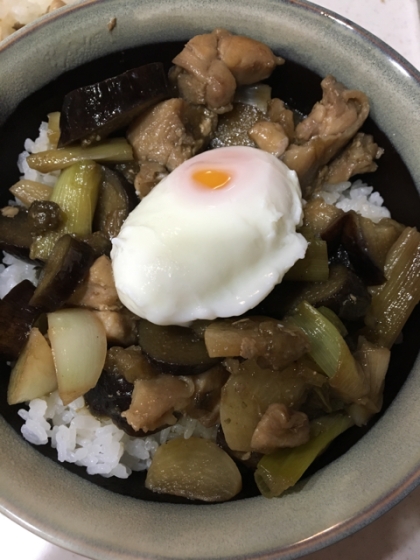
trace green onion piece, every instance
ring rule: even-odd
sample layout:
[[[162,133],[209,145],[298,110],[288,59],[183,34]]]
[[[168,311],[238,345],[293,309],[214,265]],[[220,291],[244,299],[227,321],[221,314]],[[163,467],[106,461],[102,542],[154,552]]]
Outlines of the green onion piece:
[[[49,142],[52,147],[56,148],[59,140],[60,134],[60,119],[61,115],[60,112],[53,112],[48,114],[48,127],[47,134]]]
[[[310,228],[306,227],[299,230],[309,243],[304,258],[297,261],[286,274],[284,278],[289,281],[296,281],[319,282],[328,280],[329,274],[327,243],[320,238],[314,235]]]
[[[348,332],[344,324],[334,311],[332,311],[329,307],[321,306],[317,308],[319,312],[335,326],[339,332],[343,337],[347,336]]]
[[[57,240],[66,233],[84,237],[92,233],[92,221],[96,206],[102,175],[101,167],[93,161],[85,160],[72,165],[61,173],[49,199],[59,205],[64,214],[64,221],[57,230],[48,232],[36,238],[31,246],[30,258],[34,259],[47,260]]]
[[[338,330],[323,314],[306,302],[302,302],[298,307],[295,314],[290,317],[289,321],[304,331],[308,337],[310,342],[309,354],[328,377],[330,386],[334,389],[335,394],[347,402],[353,402],[366,394],[369,388],[362,369],[352,355],[346,343]]]
[[[420,233],[414,228],[407,227],[391,248],[386,257],[385,270],[386,282],[376,288],[372,288],[372,301],[365,318],[367,328],[363,333],[368,340],[382,346],[389,348],[394,344],[414,308],[420,300]]]
[[[48,173],[52,171],[64,169],[81,160],[90,160],[115,163],[120,162],[133,161],[133,155],[132,148],[125,138],[113,138],[92,146],[86,147],[76,146],[67,148],[53,149],[33,154],[27,157],[27,163],[31,168],[43,173]]]
[[[286,490],[296,484],[310,465],[336,437],[353,425],[353,421],[349,416],[341,414],[329,414],[311,422],[311,438],[306,444],[293,448],[283,448],[263,457],[259,462],[254,476],[257,485],[262,495],[268,498],[280,496]]]
[[[50,198],[52,191],[52,187],[49,186],[42,183],[26,179],[22,179],[13,185],[9,190],[14,196],[28,208],[35,200],[47,200]]]

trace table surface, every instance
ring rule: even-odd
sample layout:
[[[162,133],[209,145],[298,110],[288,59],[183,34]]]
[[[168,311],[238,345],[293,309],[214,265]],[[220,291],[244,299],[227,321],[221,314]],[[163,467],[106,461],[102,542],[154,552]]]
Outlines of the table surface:
[[[420,486],[400,503],[380,518],[355,534],[325,549],[306,556],[301,560],[357,560],[367,558],[371,560],[418,560],[420,556]],[[415,66],[420,69],[420,31],[419,8],[417,0],[317,0],[317,4],[334,11],[361,25],[385,41],[401,54]],[[81,556],[64,550],[41,539],[0,514],[0,534],[2,541],[2,550],[7,552],[1,560],[82,560]]]

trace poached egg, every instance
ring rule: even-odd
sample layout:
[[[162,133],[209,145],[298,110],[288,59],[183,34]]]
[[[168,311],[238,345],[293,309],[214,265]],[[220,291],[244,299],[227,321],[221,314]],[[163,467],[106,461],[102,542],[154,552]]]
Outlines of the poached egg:
[[[304,257],[307,245],[305,238],[295,230],[301,224],[303,215],[301,192],[296,173],[271,154],[255,148],[245,147],[225,147],[204,152],[184,162],[159,183],[138,205],[127,218],[113,244],[111,255],[115,284],[121,302],[136,315],[158,325],[186,325],[197,319],[211,319],[241,315],[261,302],[297,260]]]

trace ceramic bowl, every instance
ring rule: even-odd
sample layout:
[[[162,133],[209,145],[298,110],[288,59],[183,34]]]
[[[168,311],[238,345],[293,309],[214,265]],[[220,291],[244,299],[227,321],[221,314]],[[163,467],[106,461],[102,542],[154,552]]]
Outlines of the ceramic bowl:
[[[395,349],[391,375],[386,391],[385,412],[375,424],[335,447],[315,471],[281,499],[268,500],[261,497],[249,497],[229,503],[208,506],[154,502],[136,498],[136,485],[119,487],[110,482],[99,485],[59,465],[19,437],[16,410],[5,407],[6,365],[2,369],[0,412],[0,511],[26,528],[60,546],[94,559],[252,559],[294,558],[332,543],[360,528],[394,505],[416,485],[420,477],[420,375],[418,357],[419,312],[406,325],[404,343]],[[131,47],[149,46],[138,51],[140,58],[149,60],[170,55],[173,44],[162,46],[161,42],[182,42],[196,34],[221,26],[266,42],[291,63],[285,83],[295,83],[290,94],[305,104],[310,96],[320,95],[319,78],[301,69],[300,64],[322,77],[330,73],[347,85],[365,91],[371,99],[373,121],[388,138],[382,169],[375,180],[396,218],[416,226],[420,218],[418,189],[420,185],[420,82],[418,73],[386,45],[351,23],[302,0],[88,0],[82,4],[62,9],[16,33],[0,46],[0,126],[0,153],[2,173],[3,202],[7,200],[7,189],[17,172],[14,163],[26,136],[35,133],[41,117],[56,104],[65,90],[89,79],[136,62]],[[367,126],[383,137],[371,120]]]

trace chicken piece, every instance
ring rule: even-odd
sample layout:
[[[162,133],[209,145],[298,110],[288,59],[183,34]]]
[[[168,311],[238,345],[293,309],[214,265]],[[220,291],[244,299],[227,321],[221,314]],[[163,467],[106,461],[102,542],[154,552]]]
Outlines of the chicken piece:
[[[254,141],[258,148],[259,148],[278,157],[283,155],[289,144],[289,139],[282,126],[278,123],[266,121],[258,121],[248,132],[249,137]]]
[[[217,124],[217,115],[203,107],[193,106],[182,99],[174,98],[162,102],[137,117],[128,129],[127,137],[133,148],[135,158],[141,162],[155,162],[165,167],[170,171],[205,148],[210,140]]]
[[[233,99],[237,85],[242,85],[255,83],[269,77],[276,66],[285,63],[283,59],[274,55],[270,49],[262,43],[246,37],[233,35],[222,29],[216,29],[212,33],[196,36],[189,41],[181,53],[172,60],[176,67],[172,72],[171,79],[176,80],[181,96],[190,102],[196,104],[205,105],[220,114],[231,110]]]
[[[194,384],[194,393],[192,398],[192,402],[185,411],[190,417],[197,419],[206,427],[211,427],[220,422],[220,401],[222,388],[230,375],[223,366],[218,365],[201,374],[190,376]]]
[[[283,404],[275,403],[269,406],[259,422],[252,436],[251,443],[251,451],[267,454],[272,452],[280,448],[288,448],[300,446],[308,441],[310,433],[308,417],[302,412],[296,411],[289,408]]]
[[[276,66],[284,64],[284,60],[280,57],[275,56],[268,46],[260,42],[248,37],[238,35],[234,35],[223,29],[217,29],[212,32],[218,37],[218,53],[219,57],[229,69],[232,73],[238,85],[247,85],[259,82],[269,77],[272,73]]]
[[[175,376],[162,374],[153,379],[143,379],[135,381],[131,404],[128,410],[122,413],[123,416],[134,430],[152,431],[165,426],[175,424],[177,420],[173,413],[184,409],[189,403],[191,398],[194,393],[194,382],[188,377]]]
[[[209,357],[241,357],[248,360],[256,358],[260,367],[267,367],[280,370],[297,360],[309,350],[309,340],[301,329],[290,328],[277,320],[265,317],[250,317],[241,319],[214,320],[205,330],[204,338]]]
[[[346,147],[344,151],[327,166],[321,169],[316,181],[316,186],[320,187],[324,184],[335,184],[349,180],[352,176],[363,173],[374,172],[378,167],[374,160],[379,158],[384,151],[374,141],[372,136],[361,133],[357,133],[350,145]]]
[[[103,255],[92,264],[87,277],[75,291],[68,302],[70,306],[85,307],[93,309],[105,311],[117,311],[121,309],[122,305],[118,297],[113,276],[111,261],[107,256]]]
[[[139,173],[135,176],[134,185],[137,194],[140,198],[144,198],[162,179],[168,175],[167,168],[158,163],[147,161],[141,164]]]
[[[290,141],[293,141],[294,137],[294,132],[295,128],[294,121],[294,115],[292,110],[287,109],[283,101],[277,98],[272,98],[268,105],[267,116],[269,121],[277,123],[281,125],[283,129]]]
[[[108,343],[126,347],[136,343],[138,337],[137,330],[138,318],[126,309],[122,309],[121,311],[101,310],[94,310],[92,311],[101,321],[105,329]]]
[[[369,104],[367,96],[360,91],[347,89],[331,76],[327,76],[321,83],[323,94],[322,100],[316,104],[310,114],[296,127],[294,143],[289,146],[282,159],[289,168],[296,171],[306,198],[311,191],[310,187],[319,169],[330,161],[354,136],[366,119],[369,113]]]

